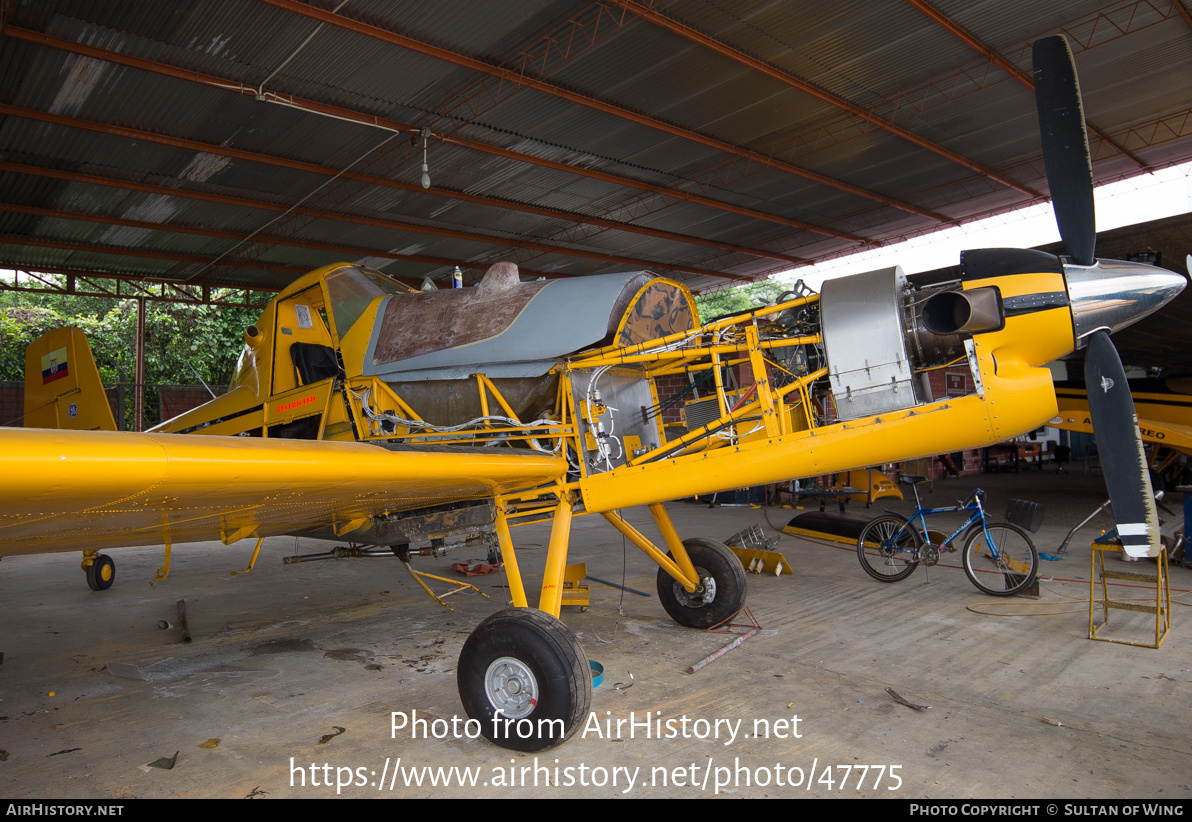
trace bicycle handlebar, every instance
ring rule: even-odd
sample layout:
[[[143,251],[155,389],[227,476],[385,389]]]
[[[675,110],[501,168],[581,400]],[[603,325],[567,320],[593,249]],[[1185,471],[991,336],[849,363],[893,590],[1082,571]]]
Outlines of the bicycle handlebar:
[[[979,488],[974,490],[972,494],[963,501],[957,501],[960,507],[965,508],[977,501],[979,501],[983,508],[986,497],[985,492]]]

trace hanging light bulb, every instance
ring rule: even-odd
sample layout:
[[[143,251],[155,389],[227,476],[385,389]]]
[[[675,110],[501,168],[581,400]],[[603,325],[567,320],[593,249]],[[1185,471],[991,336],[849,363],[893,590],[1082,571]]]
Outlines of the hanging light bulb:
[[[427,154],[427,147],[429,135],[429,128],[422,128],[423,146],[423,158],[422,167],[421,184],[424,189],[429,189],[431,184],[428,165]]]

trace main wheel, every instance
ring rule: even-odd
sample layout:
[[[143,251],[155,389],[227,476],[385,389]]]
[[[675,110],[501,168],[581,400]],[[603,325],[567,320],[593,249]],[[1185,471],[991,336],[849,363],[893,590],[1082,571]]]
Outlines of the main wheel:
[[[1029,586],[1036,577],[1038,569],[1038,554],[1031,538],[1022,528],[1009,523],[995,523],[974,532],[965,543],[962,554],[962,563],[966,574],[972,583],[984,593],[995,596],[1007,596],[1015,594]]]
[[[683,541],[683,545],[695,568],[700,584],[695,592],[690,593],[666,571],[660,568],[657,577],[657,591],[663,607],[675,622],[686,627],[706,629],[725,621],[744,608],[746,597],[746,579],[743,565],[736,555],[723,543],[703,538],[691,538]]]
[[[589,711],[592,691],[590,667],[576,637],[563,623],[538,609],[512,608],[494,614],[482,622],[467,639],[458,659],[457,686],[466,714],[479,721],[481,734],[501,747],[526,752],[540,751],[562,743],[575,732]]]
[[[913,573],[919,563],[919,548],[922,540],[914,526],[894,515],[884,515],[876,518],[868,523],[862,531],[857,541],[857,553],[862,567],[872,578],[885,582],[894,582],[905,578]]]
[[[102,591],[111,588],[114,583],[115,575],[114,561],[107,555],[99,554],[94,558],[94,562],[86,568],[86,577],[89,587],[95,591]]]

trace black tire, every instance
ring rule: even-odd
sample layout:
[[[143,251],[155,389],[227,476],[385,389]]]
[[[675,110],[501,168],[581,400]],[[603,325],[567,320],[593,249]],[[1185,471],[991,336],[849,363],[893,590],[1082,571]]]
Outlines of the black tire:
[[[588,714],[592,694],[591,675],[587,659],[575,635],[560,621],[537,609],[510,608],[487,617],[468,637],[458,658],[457,687],[467,716],[479,721],[481,734],[500,747],[526,752],[541,751],[562,743],[576,731]]]
[[[86,570],[86,577],[89,587],[95,591],[105,591],[113,586],[115,578],[115,567],[114,562],[109,556],[101,554],[95,557],[94,561]]]
[[[884,515],[876,518],[868,523],[862,531],[857,541],[857,553],[861,566],[870,577],[884,582],[894,582],[904,579],[914,572],[919,563],[919,550],[922,540],[915,527],[896,515]]]
[[[706,629],[725,622],[745,606],[747,583],[743,565],[738,557],[723,543],[703,538],[690,538],[682,542],[702,583],[695,593],[690,593],[668,573],[659,567],[657,578],[657,591],[663,607],[675,622],[685,627]]]
[[[986,529],[977,530],[967,539],[962,552],[962,565],[967,576],[980,591],[993,596],[1010,596],[1025,589],[1035,580],[1038,570],[1038,556],[1037,551],[1028,533],[1018,526],[1008,523],[989,523]],[[994,558],[990,545],[990,539],[998,552],[998,558]]]

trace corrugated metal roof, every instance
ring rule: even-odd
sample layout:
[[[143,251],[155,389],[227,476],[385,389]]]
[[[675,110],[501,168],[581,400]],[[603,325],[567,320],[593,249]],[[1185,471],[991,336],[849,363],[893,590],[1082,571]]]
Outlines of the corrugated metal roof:
[[[829,231],[885,242],[941,224],[909,207],[960,219],[1023,205],[1033,198],[668,29],[607,4],[570,0],[521,0],[500,4],[463,0],[353,0],[340,10],[338,23],[319,24],[300,3],[208,0],[174,3],[43,0],[15,4],[0,44],[0,105],[0,173],[0,238],[0,264],[278,286],[294,275],[259,267],[272,263],[309,269],[333,259],[398,255],[384,270],[413,279],[477,261],[515,259],[527,270],[577,275],[638,266],[670,272],[699,288],[724,282],[712,272],[752,279],[790,266],[765,252],[815,259],[837,256],[862,244]],[[725,47],[766,63],[1045,196],[1032,93],[985,56],[908,3],[671,0],[652,7]],[[1030,40],[1062,30],[1072,37],[1090,121],[1151,165],[1192,159],[1192,31],[1173,10],[1143,2],[976,3],[942,0],[933,7],[975,39],[1028,72]],[[1138,165],[1094,137],[1095,174],[1104,180],[1140,172]],[[429,52],[436,48],[513,73],[502,80]],[[427,152],[433,189],[420,190],[422,125],[435,128]],[[667,233],[659,237],[585,222],[599,218]],[[773,165],[771,159],[840,181],[835,187]],[[398,46],[376,32],[407,36],[428,48]],[[684,240],[683,236],[755,250],[751,254]],[[552,87],[519,88],[517,71]],[[263,85],[280,106],[243,93]],[[143,136],[97,132],[107,126],[133,129]],[[348,172],[337,178],[295,163]],[[188,255],[220,262],[181,261],[164,255]],[[371,117],[401,134],[364,124]]]

